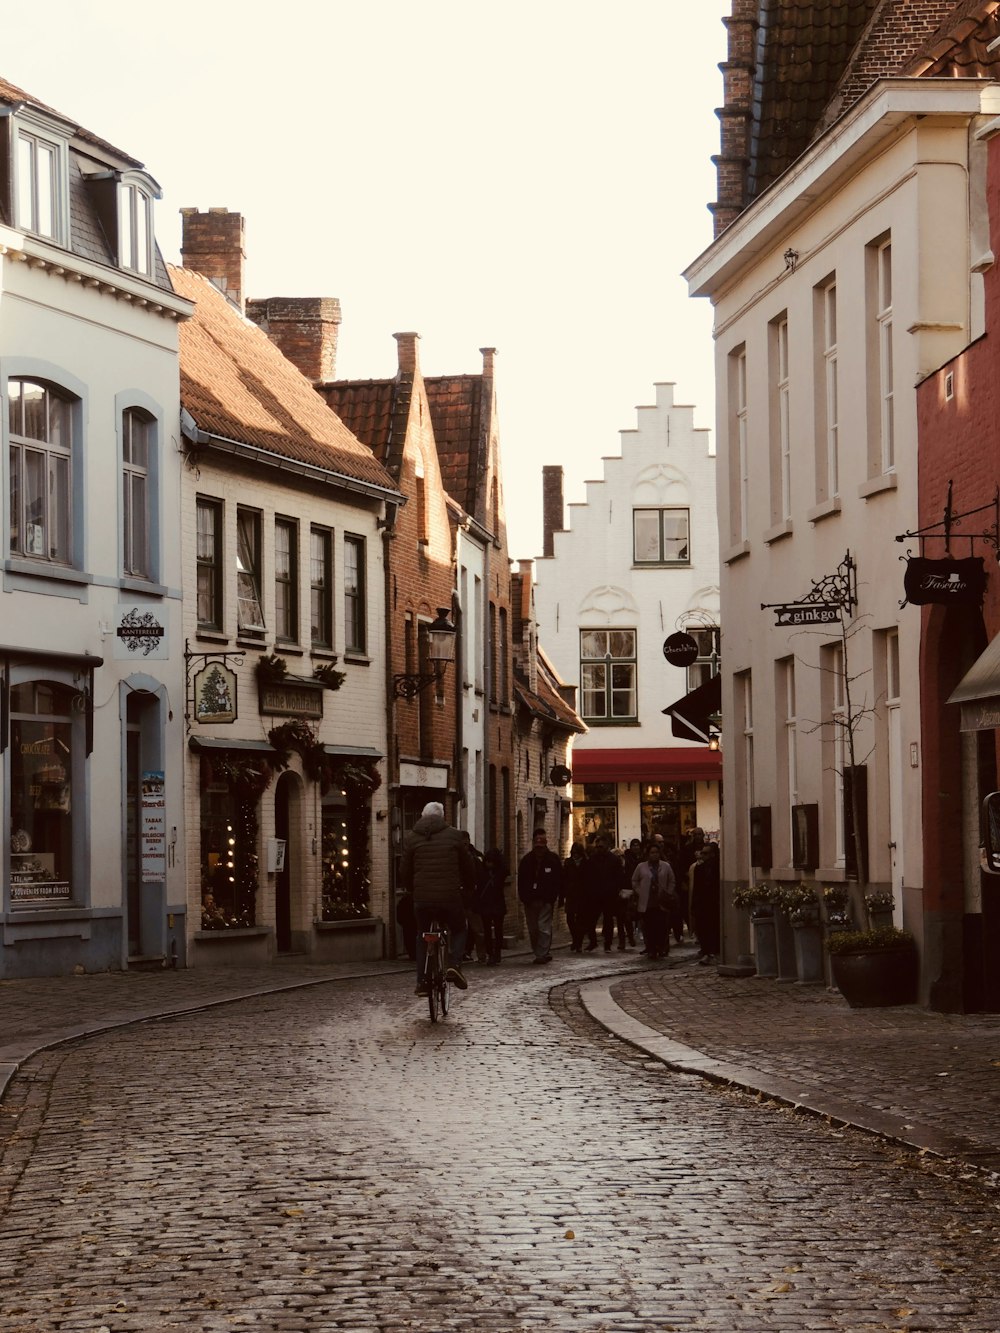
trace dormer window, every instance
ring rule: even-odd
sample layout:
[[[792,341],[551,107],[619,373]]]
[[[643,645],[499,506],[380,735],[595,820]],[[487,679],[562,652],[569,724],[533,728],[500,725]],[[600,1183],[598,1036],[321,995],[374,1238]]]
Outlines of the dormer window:
[[[154,248],[152,194],[133,180],[123,179],[118,188],[118,219],[119,263],[121,267],[146,276],[152,276]]]
[[[66,159],[65,144],[46,136],[31,127],[18,125],[16,132],[15,217],[18,228],[61,244],[65,243],[66,195]]]

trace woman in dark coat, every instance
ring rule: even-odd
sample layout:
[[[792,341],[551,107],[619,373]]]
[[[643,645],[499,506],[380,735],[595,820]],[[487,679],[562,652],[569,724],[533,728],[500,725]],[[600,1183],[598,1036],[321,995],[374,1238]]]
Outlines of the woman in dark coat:
[[[569,858],[564,861],[561,888],[566,914],[566,920],[571,936],[571,951],[581,953],[585,935],[589,934],[591,950],[597,948],[596,931],[596,914],[588,909],[588,898],[584,878],[584,869],[587,859],[586,849],[581,842],[573,842]]]
[[[720,922],[720,882],[719,849],[715,843],[707,842],[698,854],[691,871],[691,912],[693,928],[699,943],[699,963],[705,965],[718,955],[720,948],[721,927]]]

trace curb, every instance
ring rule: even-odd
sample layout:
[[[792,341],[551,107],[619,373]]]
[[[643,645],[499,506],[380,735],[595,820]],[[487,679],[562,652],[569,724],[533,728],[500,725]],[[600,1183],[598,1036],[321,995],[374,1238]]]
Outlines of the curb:
[[[995,1185],[1000,1178],[993,1169],[982,1165],[982,1157],[996,1158],[995,1149],[962,1136],[947,1135],[929,1125],[881,1112],[814,1087],[802,1088],[802,1080],[789,1080],[764,1074],[751,1068],[719,1060],[661,1034],[632,1016],[614,1000],[609,992],[618,979],[603,979],[581,984],[579,993],[584,1008],[605,1030],[677,1072],[694,1074],[716,1084],[759,1095],[795,1111],[819,1118],[837,1127],[848,1126],[907,1149],[944,1160],[957,1159]]]

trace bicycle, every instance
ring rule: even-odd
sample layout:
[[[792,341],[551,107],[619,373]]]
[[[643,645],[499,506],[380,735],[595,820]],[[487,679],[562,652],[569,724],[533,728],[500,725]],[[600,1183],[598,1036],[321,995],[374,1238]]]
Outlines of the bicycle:
[[[443,1017],[447,1015],[450,999],[450,983],[447,979],[449,948],[449,937],[447,928],[439,926],[436,921],[422,934],[426,949],[426,957],[424,969],[424,983],[427,989],[427,993],[430,1021],[436,1023],[439,1011]]]

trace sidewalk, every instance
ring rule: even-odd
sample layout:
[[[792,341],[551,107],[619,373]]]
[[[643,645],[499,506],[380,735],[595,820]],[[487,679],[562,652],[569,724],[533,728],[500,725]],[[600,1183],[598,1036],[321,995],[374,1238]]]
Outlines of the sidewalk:
[[[851,1009],[837,991],[759,979],[723,977],[681,955],[670,969],[586,984],[580,990],[586,1008],[604,1027],[673,1068],[774,1098],[788,1105],[867,1130],[914,1149],[957,1160],[979,1171],[1000,1172],[1000,1015],[941,1015],[912,1006],[877,1009]]]
[[[593,980],[581,979],[581,996],[586,1009],[607,1029],[670,1067],[764,1095],[840,1123],[851,1124],[915,1149],[958,1160],[980,1171],[1000,1172],[1000,1015],[941,1015],[913,1007],[851,1010],[837,992],[753,978],[726,978],[696,965],[692,949],[674,951],[669,968],[641,966],[637,955],[629,955],[629,971]],[[237,968],[113,973],[0,982],[0,1097],[19,1065],[38,1049],[137,1021],[195,1011],[260,994],[352,978],[410,972],[409,960],[324,965],[286,958],[271,965]],[[573,979],[575,959],[561,948],[546,976],[554,985]]]

